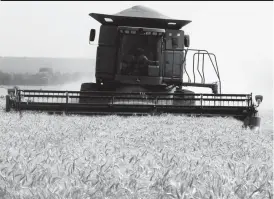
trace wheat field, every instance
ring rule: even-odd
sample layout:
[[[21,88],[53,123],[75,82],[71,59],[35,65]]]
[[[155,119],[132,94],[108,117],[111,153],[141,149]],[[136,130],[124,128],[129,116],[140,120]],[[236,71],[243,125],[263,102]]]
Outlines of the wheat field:
[[[272,128],[256,131],[241,128],[241,122],[228,118],[196,118],[166,115],[162,116],[125,117],[111,116],[59,116],[36,113],[24,112],[21,116],[17,113],[4,113],[4,101],[0,99],[0,198],[6,199],[13,198],[19,199],[42,198],[57,199],[61,198],[82,199],[100,198],[111,199],[115,198],[150,199],[158,198],[197,199],[273,199],[273,132]]]

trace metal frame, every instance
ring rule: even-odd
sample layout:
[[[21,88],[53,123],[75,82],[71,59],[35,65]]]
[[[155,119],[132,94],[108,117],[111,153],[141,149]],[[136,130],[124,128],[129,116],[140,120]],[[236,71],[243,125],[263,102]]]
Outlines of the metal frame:
[[[251,115],[254,111],[254,106],[252,102],[252,94],[244,95],[246,94],[191,94],[150,92],[144,93],[118,93],[98,91],[89,92],[67,91],[37,90],[17,90],[14,96],[9,95],[9,99],[12,109],[19,111],[24,110],[35,110],[72,112],[84,112],[89,113],[98,112],[98,108],[103,112],[107,112],[112,113],[114,110],[118,112],[136,113],[140,112],[147,113],[189,113],[206,114],[236,116],[244,116]],[[79,103],[79,99],[86,99],[87,103]],[[180,101],[179,105],[174,105],[172,101]],[[76,108],[79,107],[80,111]]]
[[[216,56],[214,53],[210,53],[206,50],[196,49],[170,49],[165,51],[172,51],[174,56],[174,52],[184,52],[184,54],[183,59],[181,64],[182,66],[181,71],[185,71],[185,75],[186,75],[188,80],[187,81],[183,81],[180,83],[176,83],[179,82],[178,77],[177,77],[171,76],[173,77],[168,78],[163,75],[164,80],[166,81],[170,80],[176,84],[176,85],[183,86],[203,87],[207,87],[212,89],[213,93],[215,94],[219,93],[220,94],[222,93],[221,84],[221,80],[217,61]],[[210,61],[218,79],[219,80],[215,83],[206,83],[205,80],[204,67],[205,55],[207,55]],[[186,61],[187,57],[189,50],[190,52],[194,52],[192,60],[193,60],[192,67],[193,77],[193,81],[192,81],[188,72],[186,68]],[[196,82],[195,69],[195,60],[197,60],[197,64],[196,69],[198,72],[201,78],[201,82]],[[202,75],[199,69],[199,64],[201,63],[202,65]],[[202,54],[202,60],[200,63],[200,57]],[[184,80],[184,73],[181,78]],[[174,70],[172,66],[172,75]],[[162,70],[164,70],[164,66],[163,68],[162,66]]]
[[[184,60],[182,62],[184,63],[182,63],[184,67],[183,69],[185,72],[188,78],[188,82],[187,83],[185,82],[182,83],[182,86],[190,86],[203,87],[207,87],[212,88],[214,94],[215,92],[215,87],[217,88],[217,92],[220,94],[222,93],[221,84],[221,80],[218,65],[217,61],[216,56],[214,53],[210,53],[206,50],[196,49],[186,49],[182,50],[185,52]],[[207,55],[217,76],[219,85],[216,83],[205,83],[204,66],[204,59],[205,55]],[[186,63],[186,58],[188,51],[192,51],[196,53],[193,54],[193,62],[192,66],[193,76],[193,83],[186,69],[186,64],[184,65],[185,61]],[[201,82],[200,83],[196,82],[195,69],[195,58],[198,57],[197,60],[197,66],[196,68],[201,78]],[[200,55],[202,55],[202,75],[199,69],[200,59]],[[213,62],[212,56],[214,57],[214,61]],[[214,63],[215,60],[215,65]],[[218,89],[219,86],[219,91]]]

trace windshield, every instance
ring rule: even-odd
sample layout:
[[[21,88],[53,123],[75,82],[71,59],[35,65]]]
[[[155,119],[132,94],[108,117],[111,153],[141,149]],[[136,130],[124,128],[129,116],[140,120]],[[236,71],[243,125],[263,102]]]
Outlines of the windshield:
[[[126,75],[135,75],[148,76],[148,70],[149,66],[159,66],[159,59],[161,51],[161,41],[162,37],[153,35],[143,35],[123,34],[121,38],[121,44],[120,48],[121,52],[120,67],[120,73]]]

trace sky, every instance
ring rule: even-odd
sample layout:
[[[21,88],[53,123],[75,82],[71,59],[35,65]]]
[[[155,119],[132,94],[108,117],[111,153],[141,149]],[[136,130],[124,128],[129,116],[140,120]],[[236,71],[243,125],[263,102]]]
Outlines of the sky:
[[[183,28],[186,33],[190,35],[190,48],[197,49],[205,49],[214,53],[217,57],[222,83],[223,93],[253,93],[253,95],[260,94],[264,96],[262,108],[273,107],[273,2],[193,2],[187,1],[150,2],[146,1],[142,2],[98,2],[94,1],[86,2],[38,2],[40,1],[18,2],[0,2],[0,56],[57,57],[73,57],[96,58],[96,42],[97,42],[100,24],[88,15],[92,12],[110,14],[114,14],[136,5],[143,5],[158,11],[163,14],[172,18],[177,19],[191,20],[192,22]],[[91,28],[95,28],[97,35],[93,46],[88,44],[89,32]]]

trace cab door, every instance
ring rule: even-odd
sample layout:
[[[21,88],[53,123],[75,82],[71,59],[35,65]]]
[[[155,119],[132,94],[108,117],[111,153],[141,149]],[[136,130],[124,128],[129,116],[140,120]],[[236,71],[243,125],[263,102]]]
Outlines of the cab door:
[[[183,67],[184,53],[183,51],[184,47],[184,32],[181,30],[166,30],[165,39],[164,61],[164,75],[163,75],[165,79],[173,79],[173,81],[182,82]]]

